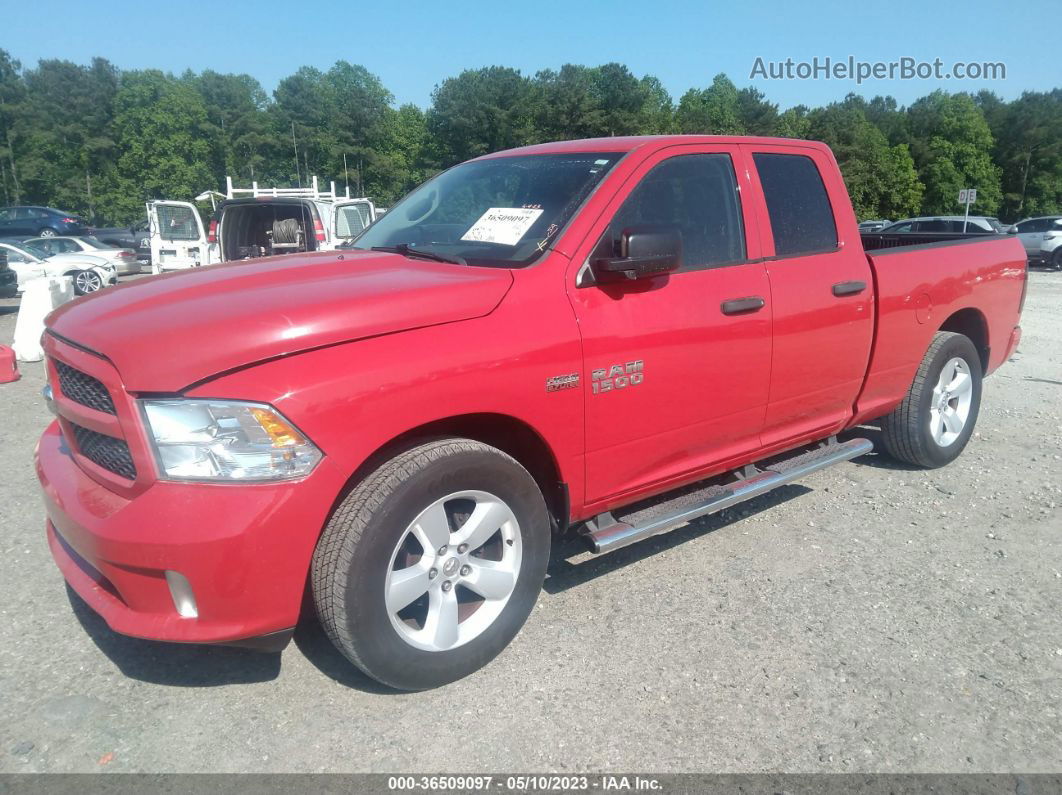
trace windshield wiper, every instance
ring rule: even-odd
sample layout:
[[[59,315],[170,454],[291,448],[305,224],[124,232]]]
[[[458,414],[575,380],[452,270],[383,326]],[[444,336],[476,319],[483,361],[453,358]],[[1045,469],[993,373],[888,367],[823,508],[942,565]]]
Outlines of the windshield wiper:
[[[414,257],[418,257],[438,262],[462,265],[467,265],[466,261],[458,257],[449,257],[430,251],[418,249],[413,247],[407,243],[401,243],[393,246],[374,246],[369,250],[400,254],[401,256]]]

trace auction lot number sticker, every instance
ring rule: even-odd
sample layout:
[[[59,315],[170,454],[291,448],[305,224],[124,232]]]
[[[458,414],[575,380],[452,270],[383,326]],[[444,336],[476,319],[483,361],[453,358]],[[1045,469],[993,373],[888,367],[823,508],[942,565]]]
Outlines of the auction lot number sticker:
[[[514,246],[520,241],[543,212],[541,208],[488,208],[485,212],[461,238],[462,241],[472,241]]]

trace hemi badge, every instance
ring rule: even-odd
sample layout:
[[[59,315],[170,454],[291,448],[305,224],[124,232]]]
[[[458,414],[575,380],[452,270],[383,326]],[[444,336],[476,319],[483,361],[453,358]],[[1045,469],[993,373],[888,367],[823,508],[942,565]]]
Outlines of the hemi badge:
[[[547,393],[567,389],[578,388],[580,377],[578,373],[569,374],[551,377],[546,380],[546,389]]]

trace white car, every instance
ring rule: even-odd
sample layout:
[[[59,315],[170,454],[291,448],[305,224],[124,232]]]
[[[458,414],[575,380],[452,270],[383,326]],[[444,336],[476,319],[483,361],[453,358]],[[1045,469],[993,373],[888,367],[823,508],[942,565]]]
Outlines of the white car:
[[[1057,270],[1062,270],[1062,216],[1046,216],[1042,217],[1024,219],[1011,226],[1007,231],[1019,238],[1026,250],[1030,263],[1047,265]]]
[[[93,236],[51,236],[27,239],[25,243],[50,255],[61,254],[82,253],[104,259],[114,265],[119,276],[139,273],[141,269],[135,252],[131,249],[107,245]]]
[[[118,281],[115,267],[102,258],[80,254],[58,254],[51,256],[33,246],[21,243],[0,242],[0,253],[5,255],[10,269],[16,272],[20,292],[24,287],[25,283],[34,278],[68,276],[72,277],[75,294],[80,295],[95,292]]]

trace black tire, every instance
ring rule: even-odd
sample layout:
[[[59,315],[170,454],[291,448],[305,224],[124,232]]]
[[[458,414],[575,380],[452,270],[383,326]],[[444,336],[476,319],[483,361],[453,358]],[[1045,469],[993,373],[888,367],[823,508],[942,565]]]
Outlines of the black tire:
[[[96,271],[87,270],[85,271],[74,271],[68,274],[73,280],[74,293],[79,296],[93,293],[101,290],[104,286],[103,280]],[[82,285],[79,280],[84,281]]]
[[[53,237],[58,236],[58,232],[51,228],[46,227],[38,230],[38,237]]]
[[[947,465],[960,455],[973,432],[979,412],[982,387],[982,374],[981,361],[976,348],[970,339],[963,335],[949,332],[937,332],[902,403],[891,413],[883,418],[882,426],[884,446],[889,455],[901,461],[925,468],[937,468]],[[944,367],[954,358],[962,359],[968,369],[972,383],[972,395],[968,415],[958,436],[946,446],[936,441],[931,430],[934,391]]]
[[[499,450],[472,440],[452,438],[428,442],[399,454],[362,479],[342,500],[330,518],[315,550],[311,575],[314,603],[323,627],[337,648],[368,676],[399,690],[421,690],[440,686],[469,675],[492,660],[513,640],[532,610],[542,586],[550,549],[550,526],[546,505],[536,481],[516,460]],[[518,521],[522,548],[520,566],[513,591],[493,623],[468,642],[443,651],[424,651],[405,641],[393,624],[384,602],[385,583],[394,550],[423,509],[445,496],[469,489],[487,491],[504,501]]]
[[[1058,271],[1062,271],[1062,245],[1053,252],[1050,262],[1054,270]]]

